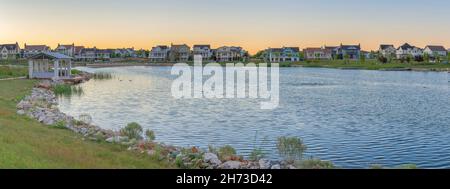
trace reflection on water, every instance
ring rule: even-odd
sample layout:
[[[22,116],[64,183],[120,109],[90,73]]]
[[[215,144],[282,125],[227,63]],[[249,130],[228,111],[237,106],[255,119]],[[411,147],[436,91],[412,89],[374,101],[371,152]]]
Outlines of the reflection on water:
[[[170,67],[126,67],[122,68],[81,69],[96,72],[110,72],[116,76],[110,80],[92,80],[82,85],[84,93],[81,97],[61,98],[60,103],[61,110],[75,116],[85,113],[91,114],[94,123],[102,127],[117,130],[130,122],[136,121],[145,127],[154,130],[158,141],[181,146],[195,145],[205,148],[210,144],[218,146],[229,144],[237,148],[240,154],[248,154],[256,146],[262,148],[269,158],[278,158],[275,143],[278,136],[297,136],[303,138],[308,147],[307,155],[333,161],[336,165],[351,168],[360,168],[375,164],[391,166],[413,162],[421,167],[440,168],[450,168],[450,103],[449,82],[448,73],[395,72],[292,68],[280,69],[280,107],[274,110],[260,110],[259,99],[203,99],[177,100],[172,98],[170,93],[171,81],[176,78],[170,75]]]

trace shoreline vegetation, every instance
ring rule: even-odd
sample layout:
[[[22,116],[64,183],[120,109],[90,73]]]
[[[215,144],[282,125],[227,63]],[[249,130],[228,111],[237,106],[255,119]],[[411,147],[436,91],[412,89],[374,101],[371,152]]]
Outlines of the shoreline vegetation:
[[[450,72],[450,63],[433,63],[417,62],[413,61],[409,62],[391,61],[393,62],[383,63],[374,59],[362,61],[358,60],[316,60],[293,62],[283,62],[279,63],[279,67],[293,67],[316,68],[342,69],[347,70],[368,70],[391,71],[410,71],[433,72]],[[166,62],[160,63],[152,63],[134,60],[128,60],[129,61],[95,63],[81,62],[73,62],[74,66],[83,66],[93,68],[120,67],[135,66],[172,66],[175,64]],[[8,77],[13,73],[18,73],[18,77],[27,75],[27,70],[26,65],[23,60],[0,61],[0,79]],[[251,59],[243,64],[252,63],[258,64],[264,62],[258,59]],[[188,61],[186,64],[193,65],[193,61]],[[223,66],[227,63],[218,63]],[[11,69],[15,69],[17,71],[11,71]],[[204,62],[205,64],[209,62]]]
[[[92,118],[88,115],[82,115],[77,120],[60,112],[55,104],[55,99],[59,89],[61,95],[78,95],[82,90],[72,83],[67,84],[59,83],[52,85],[47,81],[16,79],[18,80],[0,81],[0,88],[5,89],[0,91],[0,154],[0,168],[147,168],[222,169],[334,169],[338,168],[332,162],[324,161],[311,157],[304,157],[303,153],[308,149],[299,137],[279,137],[277,144],[278,154],[285,160],[275,161],[265,159],[264,154],[257,145],[247,159],[237,154],[235,149],[230,146],[216,147],[210,146],[206,151],[195,147],[182,148],[155,142],[156,134],[151,130],[144,131],[138,123],[130,123],[119,131],[104,130],[90,124]],[[393,168],[398,169],[417,169],[415,164],[405,164]],[[374,164],[367,168],[374,169],[381,169],[386,167]],[[67,122],[58,121],[58,119],[70,120],[73,125],[68,127]],[[111,77],[102,75],[99,79],[107,79]],[[87,74],[77,70],[78,74]]]

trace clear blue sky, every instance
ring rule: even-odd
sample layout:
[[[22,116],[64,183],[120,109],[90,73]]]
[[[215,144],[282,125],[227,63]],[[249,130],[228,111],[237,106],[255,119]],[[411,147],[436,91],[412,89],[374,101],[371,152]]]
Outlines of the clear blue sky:
[[[376,49],[380,43],[388,43],[396,45],[406,42],[422,47],[428,44],[444,45],[450,49],[450,1],[444,0],[251,0],[89,0],[66,1],[58,0],[0,0],[0,43],[16,42],[34,44],[47,44],[54,47],[57,43],[75,43],[79,45],[103,47],[124,47],[149,48],[157,44],[186,43],[190,45],[202,43],[208,43],[214,46],[225,45],[240,45],[252,52],[269,47],[284,46],[314,47],[324,45],[337,45],[341,43],[361,44],[367,50]]]

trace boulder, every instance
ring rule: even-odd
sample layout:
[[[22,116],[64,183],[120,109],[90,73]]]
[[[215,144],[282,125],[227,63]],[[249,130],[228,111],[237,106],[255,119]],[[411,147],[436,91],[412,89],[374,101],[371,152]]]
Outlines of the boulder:
[[[219,168],[224,169],[240,169],[241,167],[241,162],[237,161],[228,161],[219,166]]]
[[[269,160],[265,159],[260,159],[259,162],[260,169],[269,169],[271,168],[271,164]]]
[[[281,169],[281,166],[278,164],[274,164],[276,165],[272,165],[271,169]]]
[[[106,138],[106,142],[113,143],[119,143],[128,141],[128,137],[122,136],[113,136],[115,137],[111,137],[107,139]]]
[[[207,163],[208,163],[214,166],[218,166],[222,163],[219,159],[217,155],[213,153],[205,153],[203,157],[204,162]]]

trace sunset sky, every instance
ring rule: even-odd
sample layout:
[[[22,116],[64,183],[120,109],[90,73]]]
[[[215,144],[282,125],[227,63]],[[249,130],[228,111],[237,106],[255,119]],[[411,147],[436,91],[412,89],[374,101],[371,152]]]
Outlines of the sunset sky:
[[[253,53],[261,49],[282,46],[317,47],[324,45],[355,44],[361,43],[364,50],[376,50],[380,43],[399,45],[405,42],[421,47],[430,44],[450,47],[450,1],[446,0],[303,0],[126,0],[79,0],[75,1],[63,0],[0,0],[0,44],[19,42],[20,46],[24,44],[46,44],[54,48],[59,43],[72,43],[89,47],[108,48],[131,47],[148,49],[158,44],[185,43],[191,46],[195,44],[210,44],[214,47],[225,45],[234,45],[241,46]]]

